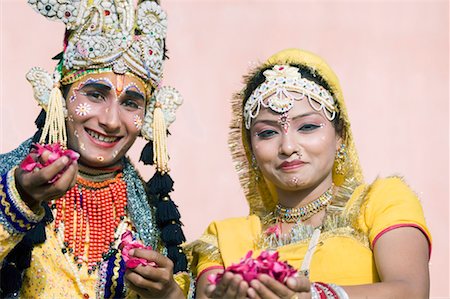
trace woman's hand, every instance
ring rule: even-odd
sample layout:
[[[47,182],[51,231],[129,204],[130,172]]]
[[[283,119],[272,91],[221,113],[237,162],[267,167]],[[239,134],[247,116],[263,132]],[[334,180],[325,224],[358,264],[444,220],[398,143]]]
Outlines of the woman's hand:
[[[311,299],[310,286],[310,282],[305,276],[291,277],[287,279],[285,284],[283,284],[265,274],[263,274],[258,276],[258,279],[252,280],[250,283],[250,288],[248,291],[248,295],[250,298],[273,299],[277,298],[296,299]]]
[[[68,168],[67,166],[70,162],[70,159],[66,156],[62,156],[51,164],[40,169],[35,168],[33,172],[28,172],[18,167],[15,172],[15,176],[16,186],[23,200],[32,210],[37,211],[42,201],[48,201],[62,196],[71,188],[75,185],[78,171],[78,165],[76,161],[73,161]],[[36,154],[29,154],[34,160],[43,164],[47,161],[51,153],[50,151],[45,150],[40,157]],[[58,179],[52,183],[48,183],[62,171],[64,171]]]
[[[183,292],[173,278],[173,262],[165,256],[155,251],[146,249],[134,249],[130,251],[130,256],[145,259],[156,263],[158,267],[140,265],[133,269],[126,269],[125,278],[128,283],[129,288],[133,290],[143,298],[184,298]]]
[[[248,283],[243,280],[242,276],[238,274],[234,274],[230,272],[226,272],[222,277],[217,285],[213,285],[211,284],[206,287],[205,294],[210,298],[247,298],[247,294],[249,287]]]

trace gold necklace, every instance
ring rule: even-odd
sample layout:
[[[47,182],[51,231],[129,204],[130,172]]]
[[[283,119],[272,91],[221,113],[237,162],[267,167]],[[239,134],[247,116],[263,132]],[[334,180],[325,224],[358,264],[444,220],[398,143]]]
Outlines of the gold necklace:
[[[287,208],[283,207],[278,203],[274,212],[275,216],[280,222],[285,223],[296,223],[300,221],[305,221],[310,218],[315,214],[327,207],[333,198],[331,188],[330,188],[318,198],[304,206],[296,208]]]

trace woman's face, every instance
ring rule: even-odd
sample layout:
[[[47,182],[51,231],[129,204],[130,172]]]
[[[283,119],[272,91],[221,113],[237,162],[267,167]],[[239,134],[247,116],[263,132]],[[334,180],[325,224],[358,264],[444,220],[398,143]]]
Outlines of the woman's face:
[[[139,134],[141,129],[145,111],[145,87],[141,81],[130,75],[119,75],[109,72],[86,76],[72,85],[68,93],[66,102],[68,113],[67,123],[68,137],[68,147],[80,153],[80,163],[90,167],[107,167],[116,165],[132,145]]]
[[[277,113],[267,108],[262,109],[254,120],[250,129],[252,150],[258,166],[266,179],[271,182],[279,189],[292,191],[315,187],[327,180],[331,183],[332,170],[336,152],[340,145],[340,139],[333,125],[324,115],[322,111],[318,112],[311,107],[306,99],[294,102],[293,108],[283,115]]]

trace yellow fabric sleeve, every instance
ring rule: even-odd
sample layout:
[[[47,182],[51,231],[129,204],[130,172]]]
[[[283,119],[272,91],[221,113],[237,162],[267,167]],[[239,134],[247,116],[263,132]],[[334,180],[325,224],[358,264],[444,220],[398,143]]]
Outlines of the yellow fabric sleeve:
[[[401,178],[397,177],[393,177],[377,180],[368,188],[366,200],[362,207],[362,212],[360,215],[360,222],[368,235],[372,249],[374,244],[382,234],[392,229],[406,226],[411,227],[415,227],[422,231],[428,240],[431,247],[431,235],[426,225],[425,219],[422,207],[417,196]]]
[[[44,211],[42,207],[37,214],[29,208],[21,198],[19,193],[16,187],[16,183],[14,174],[16,167],[15,167],[2,176],[0,183],[0,261],[2,261],[9,253],[22,239],[26,232],[34,227],[44,216]]]
[[[254,215],[246,217],[232,218],[221,221],[212,222],[201,237],[184,248],[190,261],[191,272],[197,277],[209,268],[214,268],[227,267],[233,263],[237,263],[249,250],[260,251],[256,246],[254,241],[259,234],[261,229],[259,218]]]
[[[174,279],[181,289],[185,297],[186,298],[187,298],[189,293],[190,287],[190,275],[186,272],[179,272],[175,274],[174,275]]]
[[[190,268],[195,278],[200,274],[206,269],[213,267],[224,267],[223,262],[220,255],[220,251],[218,247],[218,242],[216,224],[215,222],[212,222],[205,231],[199,239],[183,247],[189,262]]]

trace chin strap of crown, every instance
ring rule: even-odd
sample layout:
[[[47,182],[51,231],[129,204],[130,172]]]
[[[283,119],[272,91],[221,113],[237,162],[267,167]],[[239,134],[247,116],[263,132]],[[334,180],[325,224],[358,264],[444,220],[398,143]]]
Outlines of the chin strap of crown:
[[[176,205],[171,198],[170,193],[173,189],[174,182],[169,174],[167,143],[168,127],[175,119],[175,111],[182,102],[181,95],[174,89],[170,87],[164,87],[157,90],[147,106],[146,114],[142,131],[142,135],[149,140],[148,144],[143,149],[140,160],[145,164],[155,165],[156,170],[154,175],[147,183],[147,191],[149,196],[156,201],[156,220],[161,232],[161,238],[168,252],[168,257],[174,262],[174,273],[182,271],[187,271],[187,261],[180,245],[186,240],[182,229],[181,216]]]

